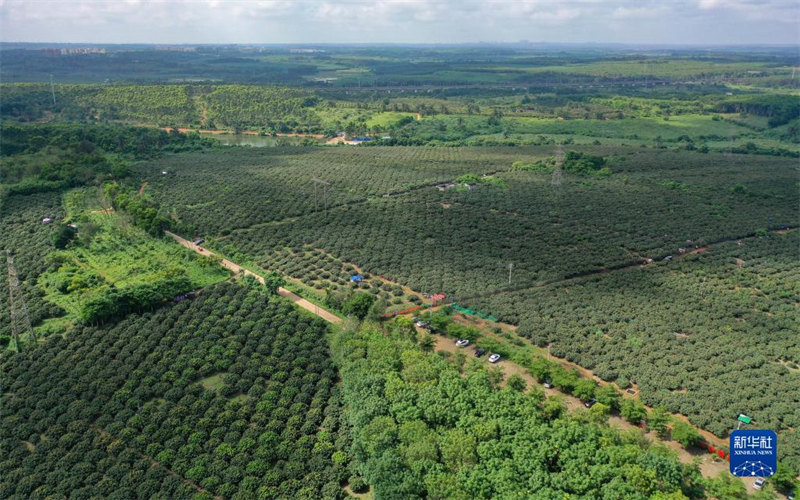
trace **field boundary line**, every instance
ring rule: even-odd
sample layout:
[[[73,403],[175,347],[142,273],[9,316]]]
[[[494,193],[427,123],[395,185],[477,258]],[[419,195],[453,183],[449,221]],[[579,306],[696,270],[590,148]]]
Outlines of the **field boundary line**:
[[[222,258],[210,251],[183,238],[176,234],[168,231],[163,232],[183,246],[203,256],[220,259],[220,265],[232,271],[237,275],[252,276],[261,284],[265,283],[264,277],[253,272],[227,259]],[[337,324],[342,322],[342,319],[331,312],[309,301],[282,287],[278,287],[278,294],[283,297],[288,299],[300,307],[330,323]]]

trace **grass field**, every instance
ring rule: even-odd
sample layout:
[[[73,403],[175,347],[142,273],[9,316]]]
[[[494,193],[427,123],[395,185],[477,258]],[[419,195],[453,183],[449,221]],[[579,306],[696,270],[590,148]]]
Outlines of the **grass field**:
[[[67,249],[51,253],[49,269],[38,279],[38,285],[45,293],[45,299],[63,308],[67,313],[66,317],[44,324],[45,329],[59,326],[74,320],[83,304],[94,297],[103,294],[110,288],[122,289],[130,286],[152,283],[171,273],[185,273],[196,289],[227,279],[229,274],[213,262],[170,242],[152,238],[142,230],[132,225],[125,215],[119,214],[110,209],[103,209],[94,188],[73,190],[64,196],[69,221],[75,221],[79,235]]]

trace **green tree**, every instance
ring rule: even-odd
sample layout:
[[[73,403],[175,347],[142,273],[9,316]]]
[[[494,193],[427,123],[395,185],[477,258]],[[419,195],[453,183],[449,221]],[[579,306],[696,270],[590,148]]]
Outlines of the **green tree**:
[[[597,388],[595,392],[595,396],[598,402],[607,406],[612,410],[619,410],[620,406],[621,396],[617,390],[612,385],[608,384]]]
[[[374,296],[370,294],[361,292],[355,294],[343,304],[342,309],[343,313],[349,316],[353,316],[359,319],[364,319],[367,315],[371,307],[376,300]]]
[[[406,336],[416,342],[417,338],[416,331],[414,323],[412,319],[406,316],[398,316],[394,321],[394,325],[400,334]]]
[[[597,383],[593,380],[588,378],[580,378],[575,384],[573,389],[572,394],[581,399],[587,401],[593,399],[595,396],[595,391],[597,387]]]
[[[598,402],[591,407],[588,411],[589,416],[591,421],[598,424],[607,423],[610,412],[610,407],[602,403]]]
[[[620,403],[620,413],[623,418],[629,422],[636,425],[647,418],[647,411],[643,403],[636,399],[626,398]]]
[[[477,443],[475,437],[470,435],[459,429],[452,429],[444,434],[439,441],[439,445],[442,456],[442,461],[445,467],[451,471],[456,472],[463,467],[475,464],[477,459],[476,454]]]
[[[510,376],[507,381],[507,385],[509,388],[518,392],[524,392],[527,386],[527,384],[524,379],[520,375],[515,373]]]
[[[686,448],[698,445],[702,439],[698,431],[692,426],[680,419],[675,419],[672,426],[671,437],[676,441]]]
[[[58,228],[52,237],[53,245],[58,249],[63,249],[72,241],[76,234],[76,232],[74,228],[66,224],[59,224]]]
[[[564,396],[560,395],[554,395],[546,398],[542,404],[541,409],[541,413],[544,418],[548,420],[554,420],[560,417],[566,413],[567,407]]]
[[[433,352],[436,342],[435,338],[431,334],[423,333],[420,339],[419,344],[423,351],[428,352]]]
[[[666,437],[667,435],[668,428],[671,418],[665,407],[661,406],[657,406],[648,414],[647,421],[648,427],[657,433],[659,437]]]
[[[267,292],[272,295],[277,294],[279,288],[285,285],[285,280],[281,274],[276,272],[269,272],[264,277],[264,286]]]
[[[739,500],[747,497],[747,491],[743,482],[726,471],[722,471],[716,478],[707,479],[704,481],[705,485],[705,492],[707,497],[712,498],[716,498],[720,500]]]
[[[771,478],[777,489],[786,492],[790,492],[800,490],[800,480],[798,480],[798,472],[790,466],[782,462],[779,462],[776,474]]]

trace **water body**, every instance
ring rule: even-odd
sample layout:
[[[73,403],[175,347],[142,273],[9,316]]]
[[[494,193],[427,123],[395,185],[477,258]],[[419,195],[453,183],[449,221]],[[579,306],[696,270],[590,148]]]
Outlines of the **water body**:
[[[277,137],[253,135],[238,134],[222,134],[200,133],[205,137],[210,137],[221,142],[222,145],[231,146],[271,147],[286,145],[297,145],[307,138],[299,137]]]

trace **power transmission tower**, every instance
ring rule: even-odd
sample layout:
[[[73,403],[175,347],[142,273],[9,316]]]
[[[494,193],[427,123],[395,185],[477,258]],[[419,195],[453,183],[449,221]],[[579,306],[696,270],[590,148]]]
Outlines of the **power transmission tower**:
[[[559,144],[556,152],[555,159],[555,164],[553,172],[551,178],[551,186],[560,186],[562,182],[562,167],[564,155],[563,150],[563,146]]]
[[[323,185],[323,193],[325,213],[327,218],[328,198],[327,194],[330,183],[316,177],[312,177],[312,181],[314,184],[315,208],[316,212],[318,209],[318,192],[317,188],[319,184]]]
[[[27,332],[35,345],[37,340],[29,318],[28,309],[20,289],[18,275],[14,264],[13,255],[10,249],[7,252],[7,266],[9,283],[10,309],[12,333],[18,352],[22,350],[22,345],[20,339],[20,334]]]
[[[51,73],[50,77],[51,91],[53,102],[53,106],[55,109],[56,105],[56,99],[54,89],[53,75]]]

